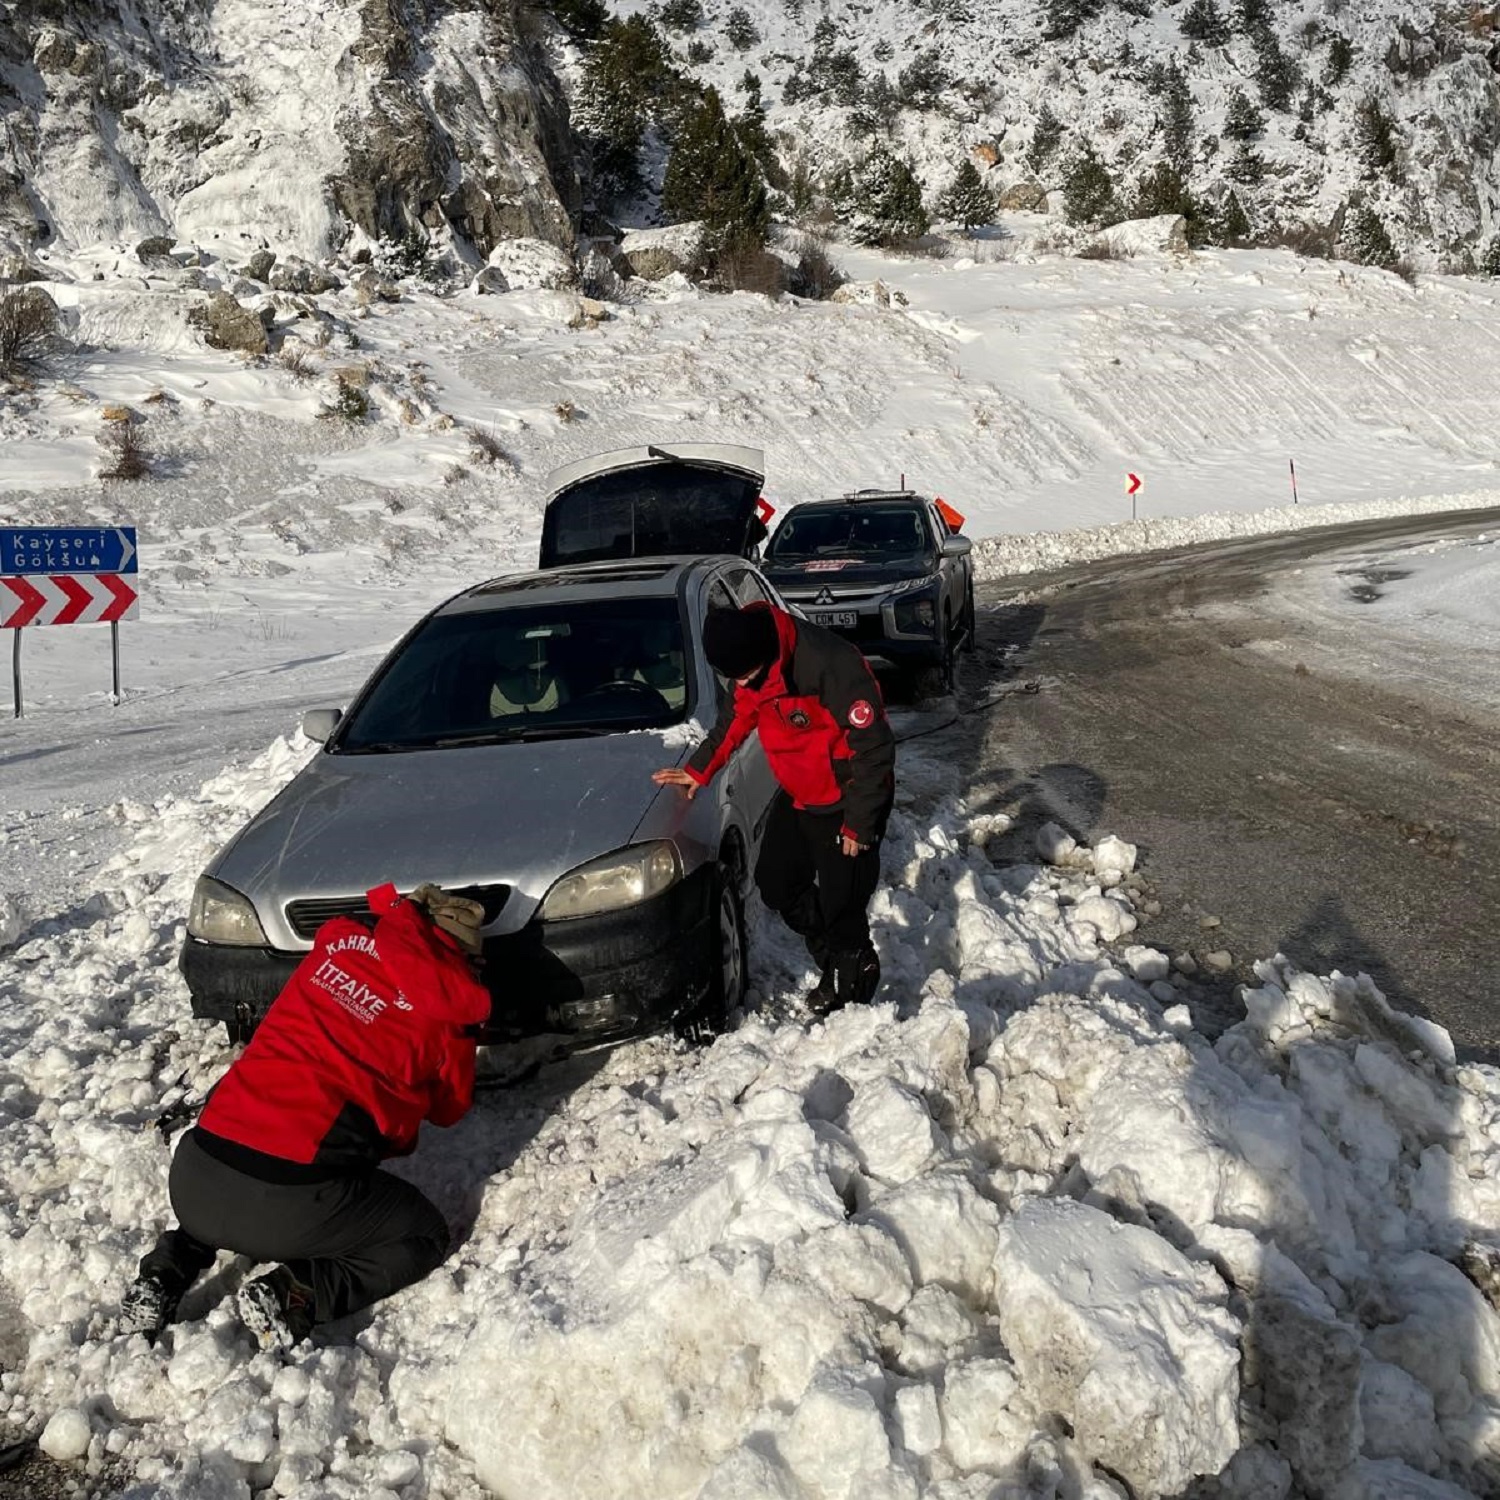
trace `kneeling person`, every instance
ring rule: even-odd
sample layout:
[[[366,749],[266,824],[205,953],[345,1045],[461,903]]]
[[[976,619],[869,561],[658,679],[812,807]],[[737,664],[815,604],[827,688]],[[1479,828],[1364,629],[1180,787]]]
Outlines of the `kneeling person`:
[[[181,1139],[172,1162],[168,1190],[179,1227],[162,1234],[121,1303],[121,1329],[155,1338],[171,1319],[183,1294],[223,1249],[278,1266],[239,1289],[240,1316],[265,1348],[289,1349],[320,1322],[345,1316],[424,1277],[447,1255],[450,1233],[440,1212],[416,1187],[376,1167],[381,1160],[413,1151],[422,1121],[454,1125],[472,1106],[477,1027],[490,1015],[490,995],[474,975],[483,913],[479,904],[424,885],[403,901],[389,884],[369,892],[374,929],[348,917],[329,920],[237,1060],[211,1092],[196,1126]]]

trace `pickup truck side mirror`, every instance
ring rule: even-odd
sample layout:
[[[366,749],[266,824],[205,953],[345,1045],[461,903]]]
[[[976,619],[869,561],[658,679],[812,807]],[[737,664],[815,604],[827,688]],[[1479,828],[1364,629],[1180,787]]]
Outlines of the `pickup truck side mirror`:
[[[339,708],[319,708],[305,711],[301,720],[302,732],[306,737],[319,743],[326,743],[343,716],[343,710]]]
[[[940,549],[941,557],[961,557],[969,555],[972,550],[972,541],[967,537],[959,535],[951,535],[943,539]]]

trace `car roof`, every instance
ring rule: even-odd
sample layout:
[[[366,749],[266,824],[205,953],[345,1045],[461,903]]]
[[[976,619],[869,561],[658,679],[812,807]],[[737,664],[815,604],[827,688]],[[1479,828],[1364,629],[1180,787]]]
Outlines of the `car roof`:
[[[676,596],[692,578],[726,564],[744,565],[744,559],[727,555],[719,556],[604,560],[494,578],[471,588],[440,605],[437,614],[467,613],[514,607],[531,603],[569,603],[601,598],[652,598]]]
[[[843,507],[853,504],[878,501],[892,501],[925,504],[926,497],[912,490],[895,490],[864,489],[835,496],[797,503],[788,508],[787,515],[793,511],[811,507]]]

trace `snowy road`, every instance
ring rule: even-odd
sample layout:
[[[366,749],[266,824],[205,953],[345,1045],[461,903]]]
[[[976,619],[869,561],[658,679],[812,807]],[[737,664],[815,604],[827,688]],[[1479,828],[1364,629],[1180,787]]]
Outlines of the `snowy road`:
[[[1496,650],[1477,623],[1458,617],[1443,628],[1435,609],[1405,610],[1424,630],[1373,607],[1401,611],[1404,573],[1435,536],[1475,541],[1498,517],[1490,511],[1439,524],[1430,518],[1371,523],[1096,565],[988,588],[980,640],[989,676],[999,667],[1044,683],[1036,697],[1014,697],[972,722],[973,781],[992,787],[994,809],[1023,811],[1016,840],[1049,816],[1083,834],[1105,826],[1141,845],[1143,865],[1161,880],[1162,913],[1144,928],[1147,940],[1164,949],[1233,953],[1239,978],[1249,978],[1248,961],[1278,950],[1314,971],[1366,969],[1396,1006],[1429,1014],[1451,1030],[1462,1053],[1492,1061],[1500,1054],[1500,996],[1483,984],[1494,911],[1500,907],[1500,798],[1497,794]]]

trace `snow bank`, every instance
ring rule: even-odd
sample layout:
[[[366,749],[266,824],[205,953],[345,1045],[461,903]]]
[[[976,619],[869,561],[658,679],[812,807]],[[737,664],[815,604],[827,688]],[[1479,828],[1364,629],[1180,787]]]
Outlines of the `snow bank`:
[[[880,1004],[808,1024],[796,1007],[813,976],[768,922],[756,950],[760,1009],[705,1052],[651,1040],[552,1070],[531,1084],[489,1094],[454,1131],[428,1133],[410,1171],[462,1230],[459,1249],[438,1273],[281,1366],[240,1331],[222,1294],[251,1268],[231,1265],[193,1294],[157,1351],[111,1334],[110,1313],[164,1214],[169,1145],[151,1125],[163,1109],[201,1097],[230,1057],[215,1030],[190,1022],[174,959],[192,874],[227,832],[290,776],[311,747],[285,741],[185,798],[116,809],[134,839],[87,904],[27,927],[1,975],[0,1305],[14,1307],[20,1343],[0,1384],[0,1414],[79,1463],[109,1452],[161,1496],[414,1494],[443,1497],[890,1497],[1119,1495],[1168,1495],[1221,1470],[1223,1495],[1285,1494],[1287,1483],[1441,1495],[1500,1459],[1500,1329],[1480,1271],[1500,1258],[1500,1081],[1490,1069],[1457,1066],[1442,1032],[1391,1011],[1369,982],[1264,964],[1245,1019],[1212,1044],[1166,1016],[1143,980],[1165,985],[1151,949],[1131,941],[1130,845],[1107,837],[1058,865],[996,869],[983,850],[995,819],[950,802],[923,820],[897,813],[874,912],[888,983]]]
[[[1113,557],[1156,552],[1208,542],[1345,524],[1356,521],[1413,514],[1454,512],[1500,507],[1500,489],[1476,492],[1314,506],[1289,506],[1249,512],[1218,512],[1198,516],[1140,519],[1071,531],[1050,531],[982,538],[974,546],[975,577],[992,580]]]

